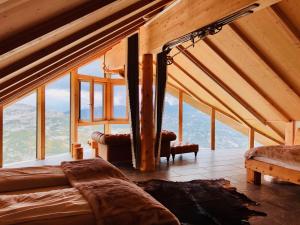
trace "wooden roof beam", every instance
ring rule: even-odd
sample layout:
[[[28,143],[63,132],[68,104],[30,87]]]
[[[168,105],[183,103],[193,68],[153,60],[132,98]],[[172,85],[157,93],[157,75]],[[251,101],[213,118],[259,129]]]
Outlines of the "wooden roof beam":
[[[268,126],[269,127],[278,135],[283,139],[284,139],[284,134],[283,134],[275,127],[269,122],[259,113],[235,92],[226,84],[216,75],[213,73],[193,55],[187,50],[182,46],[181,45],[177,47],[181,52],[181,53],[185,56],[192,62],[209,77],[219,86],[224,90],[231,96],[248,111],[263,124]]]
[[[199,2],[194,0],[186,0],[184,1],[176,1],[173,5],[168,8],[161,14],[148,23],[146,26],[141,29],[141,41],[142,53],[151,53],[160,49],[166,43],[214,22],[222,18],[253,4],[257,3],[260,5],[254,10],[256,11],[269,6],[281,0],[222,0],[224,1],[216,0],[208,0]],[[160,35],[163,29],[164,34]]]
[[[300,98],[300,90],[298,90],[290,84],[288,80],[286,80],[282,74],[264,54],[247,38],[245,34],[243,34],[241,30],[235,25],[233,24],[229,24],[228,27],[232,32],[236,34],[236,36],[240,38],[240,39],[252,52],[254,57],[256,57],[272,72],[276,75],[279,80],[281,80],[284,85],[292,92]]]
[[[186,94],[187,94],[203,104],[211,108],[213,108],[217,111],[230,118],[234,120],[239,123],[243,124],[243,122],[242,122],[226,112],[219,108],[214,106],[206,101],[202,99],[198,96],[192,91],[187,87],[181,83],[178,79],[175,78],[172,74],[168,73],[168,77],[169,77],[173,80],[179,85],[182,87],[182,91]],[[244,125],[248,126],[247,124]]]
[[[175,82],[182,86],[185,92],[198,101],[212,108],[213,108],[220,113],[225,114],[223,115],[227,116],[232,119],[240,123],[240,121],[238,121],[233,117],[227,113],[217,108],[200,98],[194,93],[185,86],[172,75],[169,73],[168,72],[168,76],[172,78]],[[242,118],[241,117],[239,118],[244,121],[242,122],[247,125],[250,128],[254,129],[255,132],[259,133],[269,139],[279,144],[284,144],[284,142],[280,141],[261,131],[253,127],[246,121]]]
[[[100,40],[96,45],[91,46],[91,48],[82,50],[83,51],[77,52],[74,56],[73,54],[65,56],[63,61],[61,61],[56,64],[51,63],[51,66],[44,69],[45,70],[40,70],[33,76],[31,76],[21,82],[11,86],[4,91],[0,92],[0,102],[5,103],[10,101],[14,98],[22,93],[27,92],[50,80],[64,72],[66,72],[79,64],[81,61],[91,57],[96,54],[100,54],[102,51],[102,54],[128,35],[136,31],[140,27],[140,23],[133,27],[125,27],[121,33],[117,34],[112,33],[112,34],[105,38]]]
[[[287,33],[292,40],[299,46],[300,44],[300,35],[299,31],[291,22],[280,8],[276,5],[272,5],[271,7],[267,8],[268,10],[276,20],[280,22],[280,24],[282,27]]]
[[[116,0],[104,0],[102,1],[90,1],[83,4],[68,12],[65,12],[60,15],[32,27],[26,28],[26,30],[21,31],[22,35],[14,35],[7,38],[1,41],[0,46],[0,55],[5,55],[11,51],[25,45],[30,42],[32,43],[34,40],[39,41],[41,37],[61,27],[69,24],[74,21],[79,19],[102,8],[115,1]]]
[[[112,22],[118,20],[127,15],[139,9],[144,6],[148,5],[150,6],[118,23],[118,26],[122,25],[125,26],[132,22],[142,18],[162,8],[172,0],[164,0],[157,2],[151,2],[151,6],[149,0],[143,0],[133,4],[128,7],[117,12],[77,32],[53,44],[30,55],[24,58],[1,69],[0,70],[0,79],[17,74],[19,70],[25,67],[30,67],[30,65],[52,54],[76,41],[108,25]],[[98,40],[103,32],[102,32],[95,35],[89,39],[89,44],[94,42]],[[82,42],[87,43],[87,40]],[[111,28],[107,28],[111,30]]]
[[[267,93],[252,81],[235,63],[218,47],[209,39],[207,38],[203,40],[206,45],[213,51],[229,66],[250,86],[251,87],[262,97],[268,102],[273,109],[277,111],[277,112],[282,118],[285,122],[287,122],[291,120],[290,116],[287,113],[287,112],[274,101],[269,97]]]
[[[238,118],[239,118],[240,122],[244,123],[245,125],[249,127],[250,125],[241,118],[238,113],[237,113],[233,110],[223,101],[216,95],[211,91],[204,85],[196,79],[187,71],[184,68],[174,61],[173,64],[175,66],[180,70],[187,76],[192,80],[199,86],[215,99],[220,103],[229,111]]]

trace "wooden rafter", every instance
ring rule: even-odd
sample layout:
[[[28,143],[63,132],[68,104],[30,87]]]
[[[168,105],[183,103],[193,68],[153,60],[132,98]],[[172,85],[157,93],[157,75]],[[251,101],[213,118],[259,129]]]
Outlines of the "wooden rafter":
[[[228,24],[229,28],[231,28],[231,31],[235,33],[244,43],[252,52],[254,56],[255,56],[271,70],[287,87],[300,98],[300,90],[298,90],[290,84],[290,83],[279,70],[274,65],[255,45],[248,39],[245,34],[243,34],[237,26],[233,24]]]
[[[27,28],[27,29],[19,32],[23,35],[14,35],[6,38],[5,40],[1,41],[0,48],[0,54],[3,55],[27,43],[31,42],[36,39],[72,22],[93,12],[98,10],[111,3],[116,0],[104,0],[102,1],[91,1],[77,7],[69,12],[65,12],[60,15],[32,27]]]
[[[42,83],[54,77],[58,73],[66,72],[67,71],[79,64],[80,61],[90,57],[93,55],[98,54],[102,51],[104,54],[104,49],[108,50],[110,48],[128,35],[136,31],[140,26],[139,24],[129,29],[127,27],[122,29],[125,30],[119,34],[112,34],[97,42],[97,46],[96,44],[88,50],[83,50],[74,55],[70,53],[72,55],[66,56],[61,56],[65,59],[59,62],[55,63],[54,59],[51,59],[52,64],[49,68],[46,63],[46,69],[39,65],[39,70],[34,75],[30,76],[18,83],[13,83],[12,80],[16,78],[7,81],[12,84],[10,84],[9,88],[0,92],[0,102],[6,101],[7,98],[12,98],[12,94],[19,94],[15,92],[20,89],[29,89],[33,86],[38,86]],[[1,86],[6,87],[4,82]],[[24,73],[28,75],[29,72]]]
[[[238,119],[227,113],[221,109],[218,109],[220,108],[214,106],[206,101],[202,99],[191,90],[180,82],[179,80],[175,78],[172,74],[168,73],[168,77],[175,81],[175,82],[183,88],[184,93],[189,95],[194,98],[198,101],[207,106],[211,108],[215,108],[215,110],[238,122],[247,126],[250,126],[250,124],[246,123],[248,122],[242,119],[243,118],[238,118]]]
[[[268,102],[270,103],[270,106],[276,110],[287,123],[291,119],[287,112],[268,96],[268,94],[262,89],[241,70],[227,55],[210,40],[206,38],[206,39],[203,40],[207,46],[211,49],[228,65],[248,84],[251,87],[262,97]]]
[[[141,41],[143,48],[142,53],[149,53],[160,48],[165,44],[177,38],[214,22],[222,18],[240,10],[250,5],[259,3],[259,7],[254,10],[260,10],[280,0],[222,0],[224,1],[216,0],[209,0],[203,1],[199,5],[199,1],[191,0],[186,0],[184,1],[176,1],[172,7],[171,7],[148,24],[146,28],[141,30]],[[162,30],[164,31],[164,35],[160,35]],[[176,15],[176,19],[174,19],[174,15]]]
[[[284,139],[284,134],[283,134],[275,127],[269,122],[258,112],[244,100],[234,91],[226,84],[216,75],[211,71],[203,64],[192,54],[186,49],[184,49],[184,47],[180,45],[180,46],[176,47],[181,51],[181,53],[185,56],[192,62],[209,77],[218,85],[224,90],[238,102],[248,111],[263,124],[268,126],[278,135],[283,139]]]
[[[238,113],[237,113],[233,110],[222,100],[215,94],[211,91],[204,85],[199,81],[196,79],[186,70],[180,65],[174,61],[174,63],[173,64],[187,76],[192,80],[199,86],[215,99],[221,104],[229,111],[235,116],[238,118],[239,118],[240,122],[244,123],[246,126],[250,126],[245,120],[241,119]]]
[[[150,3],[146,0],[142,0],[124,9],[117,12],[112,15],[107,17],[102,20],[97,22],[53,44],[22,59],[0,70],[0,79],[1,79],[17,71],[23,67],[27,66],[40,59],[48,55],[52,54],[56,51],[94,32],[99,29],[108,25],[112,22],[118,20],[127,15]],[[77,47],[73,47],[71,51],[75,52],[87,47],[93,43],[100,39],[104,36],[106,31],[108,30],[114,32],[123,27],[138,20],[143,19],[143,17],[165,6],[171,0],[163,0],[153,5],[130,17],[121,22],[114,26],[109,28],[105,31],[102,32],[77,45]]]
[[[269,12],[276,18],[279,19],[280,23],[280,24],[289,35],[292,40],[296,43],[300,44],[300,35],[299,31],[291,22],[280,8],[276,5],[272,5],[272,6],[268,8]]]
[[[229,114],[215,107],[209,103],[199,97],[188,88],[184,85],[172,75],[173,74],[168,73],[168,77],[172,79],[179,85],[183,88],[184,93],[194,98],[198,101],[212,108],[213,108],[220,113],[236,121],[237,122],[242,123]],[[253,127],[254,131],[262,135],[278,144],[283,144],[283,142],[278,140],[271,136]],[[251,125],[241,117],[239,116],[240,117],[239,119],[250,128],[251,128]]]

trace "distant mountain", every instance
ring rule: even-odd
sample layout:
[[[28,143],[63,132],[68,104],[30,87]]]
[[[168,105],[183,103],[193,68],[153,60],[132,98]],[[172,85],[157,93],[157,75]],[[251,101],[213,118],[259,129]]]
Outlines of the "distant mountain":
[[[29,105],[16,103],[8,107],[4,111],[4,159],[5,163],[19,161],[30,160],[36,158],[36,108]],[[63,112],[47,111],[46,116],[46,150],[48,155],[63,153],[69,151],[69,131],[70,127],[69,120],[69,112]],[[196,143],[200,145],[200,148],[209,148],[210,144],[210,120],[209,116],[201,112],[184,103],[183,134],[184,142]],[[216,122],[216,138],[217,148],[242,148],[247,149],[248,140],[247,137],[219,122]],[[178,127],[178,105],[173,105],[165,103],[165,111],[163,119],[163,129],[167,129],[177,133]],[[78,135],[82,134],[81,141],[85,144],[91,132],[95,130],[101,130],[102,126],[94,126],[89,128],[79,128],[83,131]],[[115,111],[116,115],[123,115],[126,110],[126,106],[116,106]],[[121,131],[128,130],[128,126],[124,125],[113,125],[115,130]],[[87,117],[89,114],[89,110],[83,110],[82,115]],[[102,110],[101,107],[96,110]]]

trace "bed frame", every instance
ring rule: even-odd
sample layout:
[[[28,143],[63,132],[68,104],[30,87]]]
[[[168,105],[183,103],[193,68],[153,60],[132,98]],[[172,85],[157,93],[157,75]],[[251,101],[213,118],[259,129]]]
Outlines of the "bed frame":
[[[269,175],[280,179],[286,181],[296,184],[300,184],[300,171],[295,170],[268,163],[259,161],[254,159],[250,159],[245,161],[245,166],[247,170],[247,182],[257,185],[261,185],[261,174],[265,175]]]

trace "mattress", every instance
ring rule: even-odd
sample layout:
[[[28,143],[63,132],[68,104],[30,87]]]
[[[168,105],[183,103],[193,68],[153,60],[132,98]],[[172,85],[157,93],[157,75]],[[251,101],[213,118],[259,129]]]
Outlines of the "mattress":
[[[50,187],[61,186],[65,186],[70,185],[68,181],[60,166],[43,166],[41,167],[35,167],[17,168],[1,169],[0,176],[0,193],[7,192],[17,191],[22,190],[26,190],[38,188]]]
[[[0,225],[13,225],[20,224],[25,225],[29,224],[34,225],[61,224],[80,225],[78,224],[92,225],[96,223],[93,213],[88,203],[76,188],[57,188],[57,189],[39,192],[19,194],[0,195]]]
[[[275,165],[290,169],[298,171],[300,171],[300,166],[292,164],[278,160],[265,157],[254,157],[252,158],[258,161],[264,162]]]

